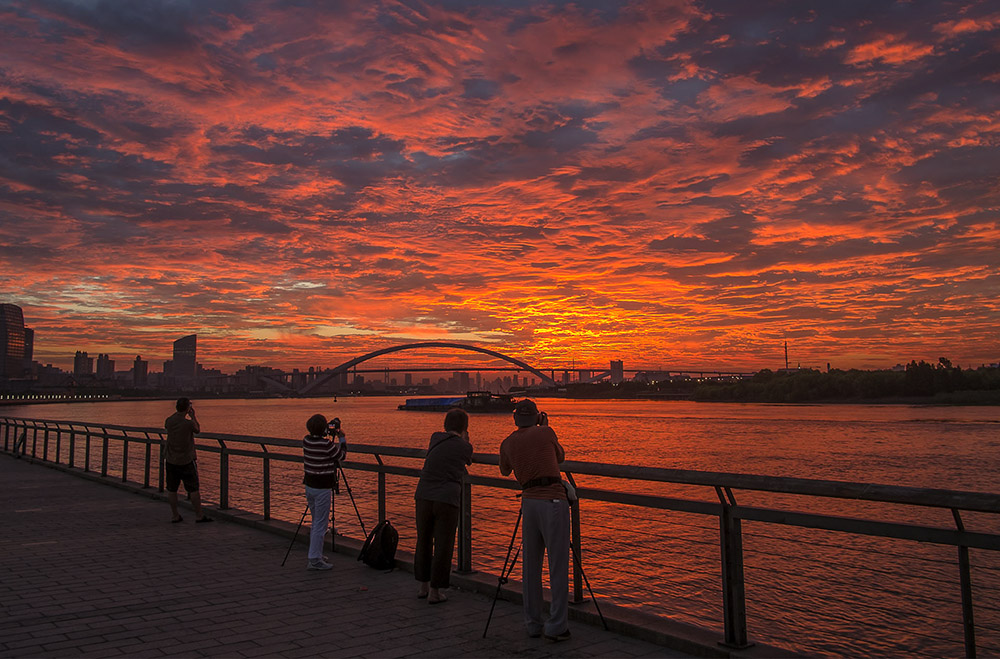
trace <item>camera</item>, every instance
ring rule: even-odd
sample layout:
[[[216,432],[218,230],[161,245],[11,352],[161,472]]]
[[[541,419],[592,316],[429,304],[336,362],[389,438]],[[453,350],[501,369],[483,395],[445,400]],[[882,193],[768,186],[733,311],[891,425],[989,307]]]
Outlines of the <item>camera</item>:
[[[328,423],[327,428],[327,434],[334,436],[341,431],[341,423],[340,419],[335,417]]]
[[[538,415],[537,424],[540,426],[548,426],[548,417],[547,413],[543,411],[539,411]]]

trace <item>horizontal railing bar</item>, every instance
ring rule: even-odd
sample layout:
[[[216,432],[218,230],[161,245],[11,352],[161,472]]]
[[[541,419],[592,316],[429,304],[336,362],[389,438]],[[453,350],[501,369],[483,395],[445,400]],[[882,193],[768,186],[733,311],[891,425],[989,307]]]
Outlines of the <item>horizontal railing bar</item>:
[[[693,500],[609,491],[600,489],[586,488],[581,487],[576,490],[578,495],[581,499],[602,501],[651,508],[671,510],[682,512],[711,515],[718,517],[722,512],[722,504]]]
[[[734,516],[741,519],[816,529],[839,531],[856,534],[916,541],[955,546],[966,546],[979,549],[1000,550],[1000,535],[988,534],[924,526],[816,514],[774,510],[740,506],[734,506],[733,511]]]
[[[858,500],[995,513],[1000,513],[1000,495],[991,493],[958,491],[842,481],[835,481],[721,472],[713,472],[588,462],[568,461],[562,464],[563,470],[574,474],[710,487],[726,487],[734,489]],[[44,428],[46,423],[101,429],[101,433],[111,430],[148,432],[163,435],[163,429],[4,417],[0,417],[0,421],[6,420]],[[270,446],[301,448],[301,441],[278,438],[211,433],[201,433],[198,438],[205,441],[214,439]],[[426,453],[425,449],[382,446],[349,443],[350,450],[356,453],[421,459]],[[494,454],[474,453],[473,464],[498,465],[498,456]]]
[[[1000,495],[987,493],[849,482],[717,472],[698,471],[597,463],[566,461],[561,466],[566,472],[620,478],[737,489],[894,503],[1000,513]]]

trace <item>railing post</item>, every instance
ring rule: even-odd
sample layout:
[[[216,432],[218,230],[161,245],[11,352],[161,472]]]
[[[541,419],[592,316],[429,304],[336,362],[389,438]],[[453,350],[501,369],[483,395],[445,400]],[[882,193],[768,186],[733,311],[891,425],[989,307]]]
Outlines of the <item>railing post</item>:
[[[229,492],[229,457],[224,440],[217,440],[220,446],[220,452],[219,501],[219,507],[224,510],[229,508],[228,496]]]
[[[3,420],[4,430],[4,450],[5,452],[9,450],[9,446],[10,426],[9,422],[5,419]]]
[[[964,631],[966,657],[973,659],[977,656],[976,649],[974,612],[972,595],[971,568],[968,546],[958,545],[958,552]],[[960,532],[964,532],[965,528],[958,509],[952,509],[957,528]]]
[[[725,488],[725,496],[722,488],[717,486],[716,490],[722,504],[722,512],[720,516],[720,524],[725,638],[723,645],[739,649],[746,648],[753,644],[748,643],[741,524],[741,520],[734,516],[732,508],[737,504],[730,488]]]
[[[582,537],[580,511],[580,503],[579,500],[570,504],[571,528],[571,551],[574,552],[578,560],[570,559],[573,570],[573,604],[582,604],[586,599],[583,588],[582,567],[582,554],[581,541]]]
[[[85,444],[85,460],[84,471],[89,473],[90,469],[90,461],[92,440],[92,436],[91,431],[89,426],[86,427]]]
[[[49,436],[50,432],[47,424],[46,424],[43,435],[43,461],[48,461],[48,454]]]
[[[33,431],[32,440],[32,449],[31,454],[32,458],[36,458],[37,449],[38,429],[37,425],[33,424],[32,427]]]
[[[378,487],[377,491],[378,511],[379,522],[386,520],[386,480],[384,471],[378,470]],[[384,466],[384,462],[379,454],[373,454],[380,467]]]
[[[463,478],[460,502],[460,512],[458,530],[458,573],[465,574],[472,573],[472,487],[470,482]]]
[[[152,446],[151,439],[148,432],[145,433],[146,440],[145,445],[144,474],[143,488],[150,488],[151,458],[152,460]]]
[[[70,430],[69,443],[69,467],[73,468],[75,465],[75,430],[71,426]]]
[[[158,465],[158,491],[162,493],[164,489],[165,468],[164,467],[165,458],[164,453],[164,441],[161,433],[159,440]]]
[[[57,426],[56,430],[56,434],[55,461],[56,464],[60,464],[61,454],[61,428]]]
[[[263,493],[263,512],[264,520],[270,520],[270,461],[266,447],[263,443],[259,445],[265,454],[262,467]]]
[[[110,439],[106,428],[102,428],[103,432],[102,441],[101,477],[107,477],[109,450],[109,445]]]
[[[127,435],[127,431],[123,431],[122,465],[121,466],[121,478],[122,482],[127,482],[128,458],[129,440]]]

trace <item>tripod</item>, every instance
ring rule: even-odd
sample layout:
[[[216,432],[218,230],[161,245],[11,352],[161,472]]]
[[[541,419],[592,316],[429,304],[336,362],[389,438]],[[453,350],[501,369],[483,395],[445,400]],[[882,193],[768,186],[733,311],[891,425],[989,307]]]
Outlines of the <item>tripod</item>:
[[[337,469],[343,480],[363,532],[367,538],[367,532],[346,476],[341,465],[338,464]],[[335,494],[339,493],[339,485],[331,491],[331,550],[335,552],[335,540],[336,536],[335,523]],[[304,518],[309,511],[309,505],[307,503],[281,565],[283,567],[297,538],[298,533],[304,522]]]
[[[498,578],[498,583],[489,614],[483,633],[483,638],[485,638],[503,585],[507,583],[519,556],[523,543],[519,544],[512,561],[510,560],[511,554],[523,514],[523,509],[519,508],[518,516],[513,530],[504,565]],[[569,547],[574,559],[575,566],[582,576],[605,630],[609,629],[606,621],[601,611],[582,566],[582,562],[575,545],[570,540]]]

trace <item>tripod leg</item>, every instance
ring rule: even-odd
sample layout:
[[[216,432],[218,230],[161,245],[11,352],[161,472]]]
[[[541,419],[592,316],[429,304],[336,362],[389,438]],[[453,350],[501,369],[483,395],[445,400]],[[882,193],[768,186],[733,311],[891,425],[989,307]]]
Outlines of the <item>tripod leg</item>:
[[[592,600],[601,620],[605,630],[609,629],[606,621],[600,609],[594,594],[584,571],[583,571],[581,558],[577,552],[576,546],[571,541],[570,545],[570,549],[574,559],[576,567],[580,572],[583,578]]]
[[[336,553],[336,542],[335,513],[335,504],[336,498],[334,492],[331,490],[331,529],[331,552]]]
[[[509,576],[512,572],[521,549],[521,545],[519,545],[513,561],[509,560],[521,521],[523,510],[520,508],[506,556],[504,565],[498,578],[498,583],[497,588],[483,633],[483,638],[485,638],[501,591],[502,585],[509,580]]]
[[[304,521],[305,516],[309,509],[308,503],[305,509],[299,522],[285,556],[281,564],[282,568],[283,567],[290,553],[292,547],[297,538],[297,535]]]
[[[346,489],[355,511],[362,531],[365,538],[367,538],[367,532],[355,500],[347,478],[341,466],[338,467]]]

